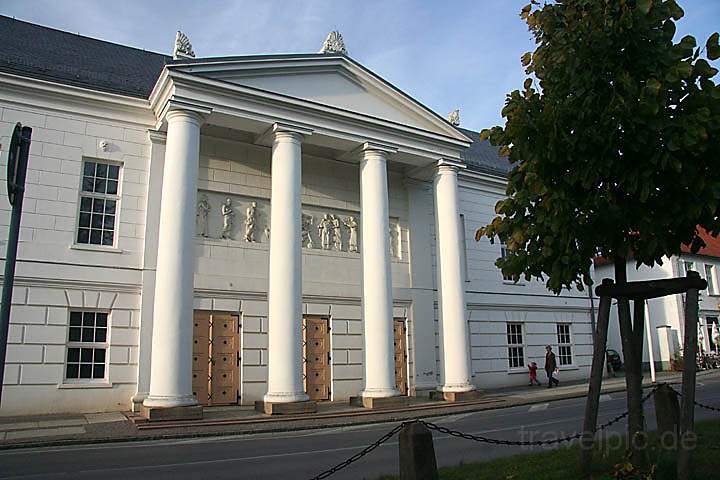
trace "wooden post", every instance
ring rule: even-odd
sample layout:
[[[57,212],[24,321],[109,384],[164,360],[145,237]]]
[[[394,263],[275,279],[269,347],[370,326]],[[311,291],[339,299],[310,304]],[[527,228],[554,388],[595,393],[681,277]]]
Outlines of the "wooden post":
[[[682,384],[681,415],[677,470],[677,479],[686,480],[690,478],[690,464],[691,450],[694,446],[695,439],[694,428],[694,409],[696,373],[698,306],[699,289],[693,288],[687,290],[685,306],[685,324],[683,355],[684,361]],[[697,272],[691,271],[687,273],[687,277],[700,276]]]
[[[424,425],[418,422],[413,422],[402,429],[399,434],[399,460],[400,480],[438,480],[438,474],[436,460],[433,443],[432,434]]]
[[[607,296],[601,296],[597,321],[597,329],[594,333],[594,341],[591,371],[584,419],[583,434],[581,441],[581,468],[586,475],[590,475],[592,460],[592,452],[597,423],[598,412],[603,372],[603,368],[605,361],[607,337],[612,298]],[[614,281],[610,279],[603,279],[602,285],[611,285]]]

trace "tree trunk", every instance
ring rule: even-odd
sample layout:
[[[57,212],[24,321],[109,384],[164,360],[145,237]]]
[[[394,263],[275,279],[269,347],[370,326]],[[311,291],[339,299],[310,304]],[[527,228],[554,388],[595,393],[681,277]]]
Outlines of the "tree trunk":
[[[641,466],[645,464],[645,446],[644,419],[642,401],[642,338],[644,309],[641,302],[637,303],[642,307],[635,309],[635,324],[639,331],[634,331],[631,316],[629,299],[621,297],[618,301],[618,314],[623,353],[625,364],[625,373],[627,390],[628,422],[628,446],[631,452],[631,462],[635,465]],[[621,257],[614,260],[616,282],[618,285],[627,283],[626,259]],[[640,318],[637,318],[640,309]]]

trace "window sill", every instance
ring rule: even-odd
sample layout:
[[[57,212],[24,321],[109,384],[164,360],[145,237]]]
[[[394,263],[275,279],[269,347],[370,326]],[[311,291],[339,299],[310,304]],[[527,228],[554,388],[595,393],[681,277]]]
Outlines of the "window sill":
[[[111,388],[113,387],[113,384],[108,382],[97,382],[87,381],[89,382],[64,383],[58,384],[57,389],[74,389]]]
[[[522,367],[524,368],[515,368],[509,369],[507,370],[507,374],[512,375],[518,374],[522,374],[529,375],[529,371],[527,367]]]
[[[560,371],[566,371],[575,370],[579,370],[579,367],[576,365],[564,365],[566,366],[562,366],[558,367]]]
[[[68,247],[73,250],[92,251],[109,253],[122,254],[123,250],[119,248],[115,247],[95,245],[87,244],[89,245],[81,244],[72,244]]]
[[[521,282],[517,282],[517,283],[511,280],[504,280],[502,281],[503,285],[515,286],[520,287],[525,286],[526,284]]]

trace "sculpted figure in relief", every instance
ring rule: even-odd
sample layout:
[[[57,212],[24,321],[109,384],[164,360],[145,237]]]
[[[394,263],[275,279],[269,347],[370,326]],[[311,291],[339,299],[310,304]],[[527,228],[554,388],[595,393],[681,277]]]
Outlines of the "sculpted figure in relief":
[[[228,197],[223,204],[221,208],[221,212],[223,219],[223,225],[221,233],[220,238],[228,239],[232,239],[233,219],[235,214],[232,205],[232,200]]]
[[[252,201],[246,210],[245,227],[245,241],[250,242],[255,242],[255,238],[254,238],[256,226],[256,211],[257,203]]]
[[[391,257],[399,257],[398,252],[398,244],[399,236],[396,225],[391,225],[389,231],[389,237],[390,239],[389,243],[390,249],[390,253]]]
[[[302,214],[301,225],[301,243],[303,248],[313,248],[313,240],[310,231],[313,225],[314,220],[312,215]]]
[[[357,241],[358,237],[357,232],[358,228],[358,224],[353,216],[349,216],[343,223],[349,229],[348,250],[349,252],[358,253],[358,246]]]
[[[334,249],[338,251],[342,251],[342,231],[341,229],[342,223],[339,217],[332,215],[331,217],[332,221],[333,231],[333,237]]]
[[[330,219],[328,214],[324,214],[318,225],[318,231],[321,241],[322,248],[326,250],[330,250],[330,242],[331,234],[333,226],[332,220]]]
[[[207,195],[203,193],[203,195],[197,206],[197,214],[196,214],[198,221],[200,233],[199,234],[204,237],[208,237],[208,218],[211,207],[209,203]]]

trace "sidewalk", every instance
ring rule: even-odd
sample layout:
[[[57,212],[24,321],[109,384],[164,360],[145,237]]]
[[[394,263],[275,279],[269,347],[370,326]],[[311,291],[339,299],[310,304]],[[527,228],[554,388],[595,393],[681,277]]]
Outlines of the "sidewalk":
[[[389,422],[519,406],[585,396],[587,392],[587,383],[577,383],[550,389],[543,387],[516,387],[484,391],[482,398],[475,401],[450,404],[445,402],[412,397],[408,407],[400,409],[375,411],[349,406],[347,402],[327,402],[319,404],[317,413],[304,415],[271,417],[257,412],[250,406],[206,407],[203,420],[176,422],[149,422],[134,413],[104,413],[0,418],[0,449],[94,443],[148,440],[277,432]],[[625,391],[625,377],[603,378],[602,394]],[[681,373],[658,373],[657,382],[680,382]],[[720,370],[698,371],[698,381],[705,377],[720,377]],[[645,384],[650,385],[650,380],[646,379]]]

